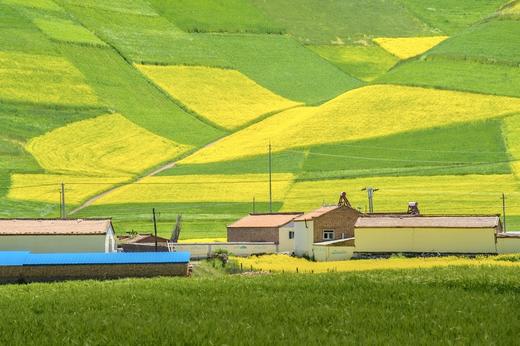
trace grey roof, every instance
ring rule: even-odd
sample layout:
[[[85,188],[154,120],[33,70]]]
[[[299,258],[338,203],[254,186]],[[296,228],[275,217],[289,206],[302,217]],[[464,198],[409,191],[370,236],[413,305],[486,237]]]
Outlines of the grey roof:
[[[93,235],[106,234],[111,226],[111,219],[0,219],[0,236],[5,235]]]
[[[356,228],[495,228],[499,226],[500,221],[498,216],[360,216],[355,225]]]

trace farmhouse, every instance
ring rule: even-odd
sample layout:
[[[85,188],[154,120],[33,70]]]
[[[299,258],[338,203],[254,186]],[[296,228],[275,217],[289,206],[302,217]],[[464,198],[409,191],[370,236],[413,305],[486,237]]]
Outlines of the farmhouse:
[[[298,212],[290,213],[279,213],[251,214],[235,222],[227,227],[227,238],[228,242],[273,242],[278,244],[278,251],[283,252],[293,252],[295,244],[294,220],[304,213]]]
[[[325,206],[300,216],[294,220],[295,240],[294,253],[298,256],[313,256],[313,244],[323,242],[332,242],[331,245],[338,241],[345,241],[354,237],[354,226],[360,214],[360,212],[346,205],[340,206]]]
[[[0,219],[0,251],[29,251],[33,253],[59,253],[98,252],[114,252],[116,249],[116,243],[114,235],[114,230],[110,219]]]

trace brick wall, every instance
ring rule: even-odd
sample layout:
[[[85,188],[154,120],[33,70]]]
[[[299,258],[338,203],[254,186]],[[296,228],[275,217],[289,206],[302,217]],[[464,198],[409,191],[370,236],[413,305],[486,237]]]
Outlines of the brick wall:
[[[357,210],[346,207],[342,207],[327,213],[315,219],[314,220],[314,242],[319,242],[324,241],[323,236],[323,230],[334,230],[334,240],[342,238],[342,234],[344,234],[344,238],[354,237],[354,226],[360,214]]]
[[[227,242],[274,242],[279,243],[279,232],[278,228],[227,228]]]
[[[23,280],[28,282],[35,281],[55,281],[79,279],[114,279],[130,277],[145,277],[168,276],[187,276],[188,272],[188,263],[165,263],[163,264],[119,264],[97,265],[63,265],[41,266],[34,266],[0,267],[0,282],[15,282]]]

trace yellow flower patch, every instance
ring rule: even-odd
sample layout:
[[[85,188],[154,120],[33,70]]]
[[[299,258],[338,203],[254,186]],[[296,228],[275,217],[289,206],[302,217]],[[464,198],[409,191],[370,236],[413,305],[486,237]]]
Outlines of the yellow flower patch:
[[[183,103],[186,107],[218,125],[228,129],[234,129],[254,120],[264,114],[289,108],[301,104],[284,98],[275,94],[259,85],[238,71],[206,67],[174,66],[159,66],[137,65],[138,69],[176,99]]]
[[[367,204],[367,192],[360,190],[367,186],[372,186],[380,189],[374,195],[374,207],[376,212],[406,212],[408,201],[418,201],[421,212],[431,214],[449,213],[454,214],[496,214],[501,213],[501,192],[506,191],[511,199],[520,198],[520,190],[514,175],[510,174],[496,175],[463,175],[429,176],[377,177],[296,182],[284,200],[283,210],[311,210],[320,206],[323,202],[336,204],[339,191],[346,191],[353,207],[365,211]],[[512,205],[508,207],[509,213],[516,214],[520,213],[520,205]]]
[[[0,52],[0,100],[63,105],[98,105],[98,99],[93,90],[87,85],[81,72],[65,59],[60,57],[9,52]]]
[[[458,257],[409,258],[397,258],[365,260],[355,260],[323,262],[314,262],[301,258],[291,257],[287,255],[279,255],[254,256],[246,258],[236,257],[232,257],[248,271],[251,267],[255,270],[281,272],[304,273],[346,272],[357,271],[381,270],[422,269],[437,267],[456,266],[499,266],[516,267],[520,266],[520,262],[512,262],[495,260],[500,257],[480,258],[473,259]]]
[[[60,204],[60,193],[61,183],[65,183],[65,197],[67,205],[76,205],[84,201],[91,196],[106,190],[119,183],[125,182],[128,178],[120,177],[105,178],[101,177],[85,177],[69,175],[37,174],[13,174],[11,177],[11,187],[7,196],[10,199],[17,200],[43,202],[56,204]]]
[[[515,98],[442,90],[390,85],[373,85],[349,91],[318,107],[299,107],[282,112],[228,136],[217,143],[201,150],[183,160],[182,163],[200,163],[224,161],[263,154],[270,140],[273,146],[273,151],[282,151],[291,148],[363,139],[422,129],[495,117],[520,111],[520,99]]]
[[[255,197],[257,202],[268,201],[268,174],[243,174],[241,175],[197,175],[175,176],[156,176],[144,178],[138,182],[126,186],[96,201],[95,205],[108,204],[135,203],[181,203],[214,202],[251,202]],[[292,174],[273,174],[273,201],[282,201],[293,179]]]
[[[407,59],[424,53],[448,38],[448,36],[434,36],[430,37],[405,37],[395,38],[389,37],[375,38],[373,41],[390,53],[401,59]]]
[[[174,158],[190,148],[184,145],[180,145],[172,141],[156,135],[136,125],[119,114],[112,114],[81,121],[70,124],[33,139],[26,146],[26,150],[31,153],[42,167],[48,171],[56,173],[97,176],[129,176],[139,173],[160,163]]]

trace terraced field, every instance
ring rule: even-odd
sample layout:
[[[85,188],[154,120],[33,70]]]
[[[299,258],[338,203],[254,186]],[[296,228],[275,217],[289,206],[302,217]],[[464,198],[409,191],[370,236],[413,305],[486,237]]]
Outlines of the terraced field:
[[[56,216],[60,185],[64,182],[69,211],[80,206],[74,216],[113,216],[118,231],[150,231],[149,212],[155,206],[159,212],[159,232],[168,237],[177,214],[184,214],[184,238],[223,238],[226,224],[248,212],[269,210],[268,147],[272,145],[273,210],[310,210],[324,203],[336,203],[338,191],[347,191],[355,206],[365,209],[364,186],[380,187],[376,195],[376,211],[404,209],[408,200],[418,200],[424,212],[500,213],[500,193],[508,193],[510,227],[520,227],[519,190],[520,75],[518,3],[499,0],[436,0],[432,2],[413,0],[318,1],[314,0],[207,0],[118,0],[109,2],[98,0],[0,0],[0,216]]]

